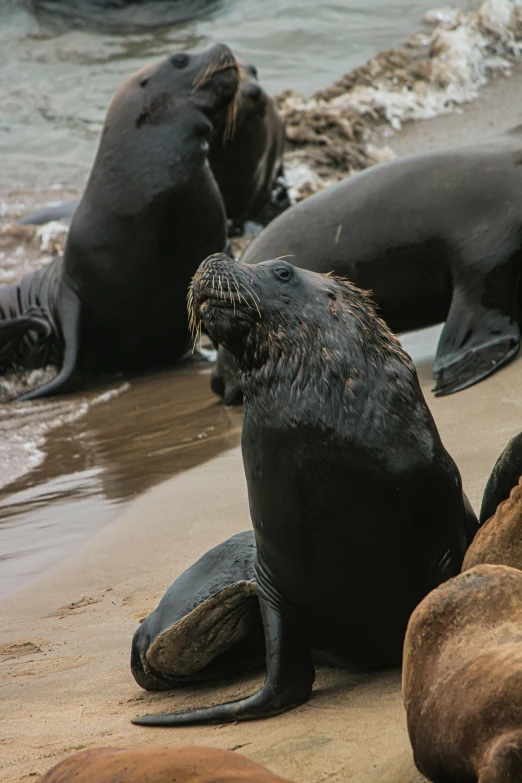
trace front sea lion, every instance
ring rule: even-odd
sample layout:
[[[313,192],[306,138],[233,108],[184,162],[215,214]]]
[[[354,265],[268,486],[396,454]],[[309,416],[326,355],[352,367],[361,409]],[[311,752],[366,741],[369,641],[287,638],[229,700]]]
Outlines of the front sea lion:
[[[61,368],[54,379],[18,399],[31,399],[65,391],[79,384],[84,372],[138,371],[171,364],[184,353],[188,336],[185,305],[186,286],[202,258],[226,244],[226,219],[222,199],[208,164],[208,140],[214,128],[232,109],[238,82],[237,65],[229,48],[220,44],[200,54],[177,53],[136,73],[119,89],[108,111],[96,158],[81,203],[74,214],[63,257],[16,284],[0,288],[0,372],[13,368],[33,368],[56,362]]]
[[[481,526],[467,552],[463,564],[463,571],[483,563],[511,566],[522,570],[522,432],[510,441],[497,461],[485,488],[480,516]]]
[[[253,569],[265,634],[267,678],[260,692],[237,702],[184,712],[147,716],[134,721],[142,725],[178,725],[263,718],[278,714],[309,700],[314,679],[312,653],[331,663],[368,669],[399,665],[408,617],[427,592],[460,570],[464,552],[476,529],[476,520],[463,495],[459,470],[444,448],[421,391],[413,364],[389,329],[378,317],[365,294],[347,281],[298,269],[283,261],[271,261],[253,266],[233,262],[223,254],[213,255],[199,267],[191,288],[193,316],[214,340],[231,350],[240,366],[239,380],[245,397],[242,447],[256,547]],[[193,622],[193,637],[184,639],[188,649],[206,646]],[[235,566],[223,563],[224,574]],[[193,595],[199,587],[192,580]]]
[[[286,257],[301,268],[343,275],[360,287],[371,289],[382,316],[394,332],[410,331],[445,321],[433,369],[436,380],[435,393],[440,396],[459,391],[489,376],[516,357],[520,342],[520,288],[522,253],[522,125],[485,142],[405,157],[366,169],[300,202],[273,221],[246,249],[241,260],[250,265],[272,257]],[[217,368],[212,388],[229,402],[238,400],[238,384],[228,384]]]
[[[403,693],[410,738],[417,768],[434,783],[519,783],[522,779],[522,584],[522,572],[505,566],[480,565],[445,583],[429,594],[414,612],[409,623],[404,646]]]
[[[39,783],[101,783],[290,783],[260,765],[235,752],[198,746],[166,747],[127,749],[105,747],[81,751],[59,763],[39,779]]]

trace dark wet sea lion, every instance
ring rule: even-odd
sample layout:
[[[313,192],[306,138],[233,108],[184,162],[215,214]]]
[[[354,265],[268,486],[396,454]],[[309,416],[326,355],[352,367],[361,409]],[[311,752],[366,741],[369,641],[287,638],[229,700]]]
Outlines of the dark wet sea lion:
[[[407,714],[408,729],[417,768],[433,783],[517,783],[522,780],[522,584],[522,572],[505,566],[480,565],[447,582],[429,594],[415,611],[410,620],[404,646],[403,696]]]
[[[138,684],[148,690],[162,690],[172,688],[178,683],[213,679],[263,666],[264,660],[263,635],[254,569],[255,541],[253,531],[247,531],[236,535],[207,552],[178,578],[165,594],[158,606],[140,625],[132,640],[131,669]],[[190,643],[196,634],[199,640],[196,648]]]
[[[0,288],[0,369],[31,368],[53,362],[61,367],[56,378],[20,398],[31,399],[65,391],[80,384],[83,372],[137,371],[171,364],[185,352],[188,335],[185,300],[187,284],[202,258],[226,244],[226,220],[222,199],[208,164],[208,141],[215,122],[222,122],[233,106],[238,80],[237,66],[229,47],[220,44],[201,54],[178,53],[136,73],[118,91],[108,111],[96,158],[82,199],[71,224],[63,257],[15,285]]]
[[[263,89],[258,81],[256,67],[251,65],[239,65],[240,78],[234,115],[228,129],[225,116],[215,118],[213,131],[209,141],[209,160],[211,168],[223,198],[227,215],[234,233],[242,231],[243,223],[247,220],[267,222],[289,206],[288,197],[284,180],[282,159],[285,142],[285,127],[272,99]],[[79,204],[78,200],[42,208],[22,218],[20,224],[39,225],[52,220],[70,220]]]
[[[313,652],[334,664],[370,669],[400,664],[404,635],[411,612],[428,591],[459,571],[465,550],[476,529],[476,520],[463,495],[458,469],[444,448],[420,389],[414,366],[362,291],[345,281],[296,268],[280,260],[252,266],[236,263],[221,254],[208,258],[197,271],[191,290],[194,316],[213,339],[231,350],[240,366],[239,380],[245,397],[242,447],[256,547],[254,566],[265,636],[267,676],[263,688],[254,695],[236,702],[193,711],[147,716],[134,722],[144,725],[173,725],[255,719],[278,714],[309,700],[314,679]],[[198,646],[197,625],[189,647]]]
[[[463,564],[463,571],[483,563],[511,566],[522,570],[522,432],[511,440],[497,461],[485,488],[480,517],[481,526],[467,552]]]
[[[268,207],[271,213],[260,218],[271,218],[290,205],[283,179],[283,155],[285,143],[285,127],[273,101],[262,88],[257,79],[257,71],[253,65],[240,66],[240,87],[238,91],[237,116],[233,134],[223,141],[222,133],[216,143],[211,144],[209,159],[211,167],[223,197],[228,218],[232,221],[233,227],[240,230],[245,220],[259,220],[262,211]]]
[[[440,396],[456,392],[485,378],[515,358],[520,344],[520,282],[522,247],[522,125],[486,142],[400,158],[365,170],[306,199],[279,216],[248,246],[241,258],[247,264],[259,263],[268,258],[287,256],[297,267],[342,275],[371,292],[383,318],[394,332],[406,332],[446,321],[439,343],[433,371],[436,380],[435,393]],[[232,402],[238,395],[238,386],[227,388],[217,369],[214,389]]]
[[[29,0],[32,10],[60,28],[69,27],[97,29],[101,31],[125,33],[179,23],[203,16],[217,9],[222,4],[222,0]]]
[[[164,747],[129,749],[104,747],[81,751],[59,763],[39,779],[39,783],[116,783],[289,783],[285,779],[273,774],[269,770],[237,753],[226,750],[196,746],[181,747]]]

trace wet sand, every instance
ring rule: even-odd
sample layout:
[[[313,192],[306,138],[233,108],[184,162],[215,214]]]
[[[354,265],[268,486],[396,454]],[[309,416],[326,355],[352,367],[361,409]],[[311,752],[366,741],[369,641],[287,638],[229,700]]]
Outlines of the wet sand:
[[[74,404],[78,416],[51,431],[42,447],[46,457],[40,465],[0,491],[0,597],[19,588],[80,550],[89,538],[118,515],[128,502],[165,479],[205,461],[239,443],[242,409],[225,409],[209,391],[210,363],[194,361],[168,371],[98,385],[81,396],[82,405],[76,397],[38,402],[23,406],[22,419],[32,415],[37,422],[49,410],[51,418]],[[114,390],[122,390],[104,402],[104,392],[108,397]]]

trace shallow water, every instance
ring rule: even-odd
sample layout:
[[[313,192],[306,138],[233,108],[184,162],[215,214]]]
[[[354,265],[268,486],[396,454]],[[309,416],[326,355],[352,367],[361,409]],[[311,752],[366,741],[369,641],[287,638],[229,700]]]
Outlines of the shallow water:
[[[166,478],[208,460],[222,451],[238,444],[242,417],[242,408],[227,410],[211,395],[209,388],[210,365],[206,362],[193,364],[170,371],[137,378],[126,384],[112,383],[81,396],[83,403],[92,402],[83,416],[71,419],[53,430],[45,445],[45,460],[28,474],[0,490],[0,596],[20,587],[45,570],[58,564],[114,517],[126,503]],[[34,408],[51,408],[56,416],[56,405],[72,405],[76,398],[70,397],[57,402],[50,400],[34,404]],[[105,391],[107,401],[93,405],[92,401],[100,398]],[[106,392],[120,388],[118,396]],[[174,525],[176,518],[175,503],[172,510]]]
[[[108,104],[119,84],[134,70],[174,50],[201,49],[220,41],[226,42],[239,57],[257,65],[263,85],[273,94],[290,87],[308,94],[325,86],[353,67],[364,62],[378,51],[398,44],[420,26],[423,13],[437,4],[436,0],[338,0],[334,2],[311,0],[226,0],[206,18],[138,35],[118,36],[75,30],[60,32],[47,23],[40,22],[24,8],[22,0],[0,0],[0,188],[34,188],[59,183],[83,185],[91,163]],[[467,8],[477,4],[466,0],[457,0],[451,4]]]

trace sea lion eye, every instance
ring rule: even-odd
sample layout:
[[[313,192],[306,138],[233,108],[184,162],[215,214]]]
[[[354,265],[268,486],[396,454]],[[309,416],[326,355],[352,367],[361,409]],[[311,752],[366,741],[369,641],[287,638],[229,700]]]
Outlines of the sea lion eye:
[[[185,53],[177,53],[171,57],[171,62],[173,66],[180,69],[185,68],[189,61],[189,56]]]
[[[291,278],[291,274],[290,270],[286,267],[281,267],[274,268],[274,272],[281,280],[286,281],[290,279]]]
[[[329,298],[335,301],[337,297],[336,297],[335,293],[331,292],[329,292],[328,295]]]
[[[258,71],[255,65],[250,64],[246,66],[247,71],[251,74],[250,75],[257,79],[258,77]]]
[[[144,88],[148,83],[149,79],[147,78],[143,78],[139,83],[140,87]]]

